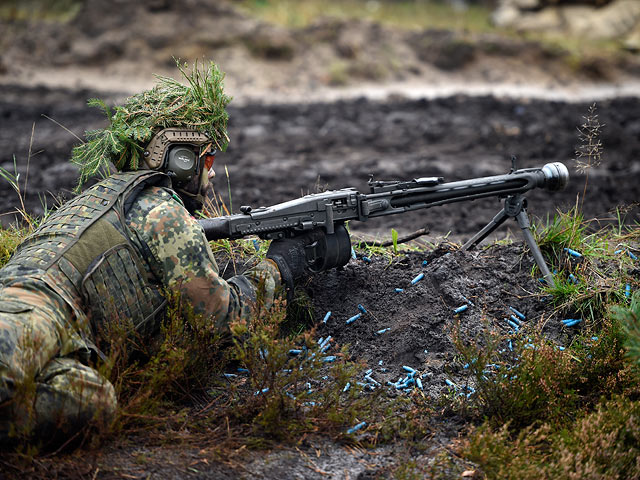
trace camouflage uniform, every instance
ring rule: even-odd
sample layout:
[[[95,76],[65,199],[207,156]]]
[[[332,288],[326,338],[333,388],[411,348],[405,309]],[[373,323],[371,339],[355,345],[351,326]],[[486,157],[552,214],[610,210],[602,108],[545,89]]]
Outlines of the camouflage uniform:
[[[264,299],[268,308],[280,284],[280,274],[274,262],[266,259],[244,274],[226,281],[221,278],[210,247],[199,224],[192,218],[171,189],[168,177],[160,172],[138,171],[117,174],[91,188],[59,209],[21,245],[7,265],[0,270],[0,440],[25,432],[77,431],[92,421],[108,422],[117,408],[114,388],[93,366],[97,358],[104,355],[94,343],[115,324],[124,323],[145,337],[157,333],[166,302],[163,292],[168,289],[180,291],[197,313],[210,316],[221,330],[232,320],[249,318],[257,284],[264,284]]]

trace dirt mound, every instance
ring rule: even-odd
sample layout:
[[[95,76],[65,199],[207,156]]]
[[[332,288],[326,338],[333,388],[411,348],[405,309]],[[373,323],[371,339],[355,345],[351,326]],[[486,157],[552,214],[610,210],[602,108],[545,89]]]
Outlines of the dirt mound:
[[[522,328],[532,332],[548,324],[546,335],[556,337],[560,329],[548,315],[549,306],[544,297],[536,294],[540,291],[540,282],[531,277],[532,258],[524,253],[521,244],[507,246],[495,246],[479,252],[463,252],[444,247],[422,253],[412,253],[393,261],[383,258],[359,259],[350,263],[342,270],[329,272],[313,278],[309,290],[318,319],[323,319],[328,311],[332,313],[329,319],[317,332],[323,337],[331,336],[337,343],[350,345],[350,352],[354,358],[364,360],[373,371],[372,377],[382,384],[395,383],[408,372],[402,367],[408,366],[420,372],[425,393],[434,400],[456,388],[460,391],[468,382],[468,372],[459,360],[452,339],[454,328],[459,327],[462,339],[478,339],[487,327],[506,333],[512,329],[506,320],[513,314],[509,306],[526,315],[527,321]],[[359,312],[361,317],[347,324]]]

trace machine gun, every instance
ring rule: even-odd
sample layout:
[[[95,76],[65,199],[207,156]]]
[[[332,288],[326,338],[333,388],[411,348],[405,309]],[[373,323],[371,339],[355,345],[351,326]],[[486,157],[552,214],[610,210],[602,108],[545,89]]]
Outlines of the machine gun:
[[[349,261],[351,253],[350,237],[343,223],[353,220],[365,221],[371,218],[402,213],[455,202],[467,201],[494,196],[504,198],[504,208],[479,232],[463,245],[462,250],[470,250],[509,218],[517,220],[537,264],[549,285],[554,285],[553,278],[531,233],[529,218],[526,212],[526,199],[522,195],[533,188],[544,188],[550,191],[558,191],[566,186],[569,176],[566,166],[560,162],[549,163],[540,168],[516,169],[513,158],[511,173],[445,183],[442,177],[428,177],[405,181],[379,181],[369,180],[370,193],[362,193],[353,188],[348,188],[307,195],[300,198],[271,206],[253,209],[247,206],[240,207],[242,213],[199,220],[208,240],[225,239],[236,239],[255,234],[263,239],[274,239],[296,236],[314,229],[322,228],[326,234],[321,242],[315,242],[306,249],[308,267],[311,271],[318,272],[345,265]]]

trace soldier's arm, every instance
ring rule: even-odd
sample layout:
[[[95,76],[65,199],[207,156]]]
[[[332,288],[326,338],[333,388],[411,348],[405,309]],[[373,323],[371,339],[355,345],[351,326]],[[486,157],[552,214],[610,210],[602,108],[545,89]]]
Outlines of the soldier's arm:
[[[280,287],[280,275],[277,267],[273,261],[266,259],[243,275],[234,277],[226,281],[218,275],[218,268],[209,245],[200,226],[177,201],[164,191],[159,202],[156,191],[154,200],[143,194],[137,201],[145,215],[133,219],[137,224],[135,229],[149,249],[153,257],[149,262],[152,272],[167,287],[171,289],[177,288],[193,307],[196,313],[214,316],[217,327],[223,328],[231,321],[241,319],[249,319],[257,297],[263,302],[266,307],[270,307]],[[144,208],[144,201],[154,201],[154,206],[148,210]]]

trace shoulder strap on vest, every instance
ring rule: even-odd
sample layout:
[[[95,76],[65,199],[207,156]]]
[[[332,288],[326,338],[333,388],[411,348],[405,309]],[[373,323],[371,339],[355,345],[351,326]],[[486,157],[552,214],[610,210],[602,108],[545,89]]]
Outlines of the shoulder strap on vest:
[[[31,235],[20,245],[16,254],[32,246],[47,250],[38,267],[45,270],[59,260],[81,237],[90,227],[103,218],[110,209],[115,208],[119,213],[123,222],[122,205],[129,199],[134,200],[141,189],[148,185],[170,185],[170,178],[162,172],[144,170],[142,171],[117,173],[100,182],[62,206],[54,213]],[[116,203],[124,198],[125,202]]]

